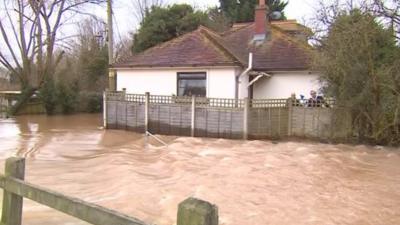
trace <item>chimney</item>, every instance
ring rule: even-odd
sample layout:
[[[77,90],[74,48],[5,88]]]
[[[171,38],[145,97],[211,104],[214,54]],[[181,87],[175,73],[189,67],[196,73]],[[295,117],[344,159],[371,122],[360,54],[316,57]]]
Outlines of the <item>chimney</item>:
[[[255,26],[254,41],[259,41],[261,42],[265,40],[268,32],[267,29],[268,24],[267,17],[268,6],[265,4],[265,0],[259,0],[259,4],[256,6],[255,13]]]

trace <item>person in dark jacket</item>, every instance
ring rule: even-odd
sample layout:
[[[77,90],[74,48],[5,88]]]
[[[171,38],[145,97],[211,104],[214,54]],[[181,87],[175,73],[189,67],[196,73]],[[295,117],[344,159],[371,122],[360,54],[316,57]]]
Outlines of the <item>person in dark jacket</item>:
[[[307,102],[307,107],[329,107],[329,104],[326,103],[324,98],[321,96],[317,96],[317,95],[316,91],[313,90],[309,92],[311,96]]]

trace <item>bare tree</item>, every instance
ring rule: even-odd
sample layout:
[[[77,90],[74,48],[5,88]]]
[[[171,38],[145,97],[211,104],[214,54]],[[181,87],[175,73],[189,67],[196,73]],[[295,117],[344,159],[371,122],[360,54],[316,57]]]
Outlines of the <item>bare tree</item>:
[[[146,15],[151,9],[151,7],[156,6],[161,6],[164,4],[164,0],[131,0],[134,11],[135,16],[137,20],[139,23],[142,22]]]
[[[132,47],[133,43],[132,38],[133,34],[131,32],[130,34],[122,38],[116,45],[116,54],[115,59],[116,61],[120,61],[126,59],[131,56],[132,56]]]
[[[98,4],[105,0],[9,0],[5,0],[3,4],[4,8],[4,13],[0,21],[0,39],[4,42],[0,52],[0,63],[13,73],[19,79],[24,94],[13,110],[16,111],[36,90],[42,86],[43,82],[54,74],[55,70],[63,55],[63,51],[55,51],[60,40],[57,35],[58,35],[62,26],[73,16],[77,15],[85,4]]]
[[[365,1],[359,1],[357,5],[353,0],[334,0],[330,1],[324,0],[317,0],[315,10],[315,15],[308,22],[312,28],[314,35],[311,39],[313,43],[319,43],[323,37],[327,34],[329,28],[335,21],[338,16],[343,13],[351,11],[356,8],[365,8],[366,6]]]
[[[370,8],[372,12],[376,15],[381,17],[388,22],[390,27],[396,32],[396,37],[400,42],[400,1],[398,0],[373,0],[373,1]]]

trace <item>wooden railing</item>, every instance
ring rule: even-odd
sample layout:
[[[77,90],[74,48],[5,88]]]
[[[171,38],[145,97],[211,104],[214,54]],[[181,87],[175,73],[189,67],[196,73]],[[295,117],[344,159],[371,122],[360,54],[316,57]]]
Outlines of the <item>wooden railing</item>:
[[[1,219],[0,225],[21,225],[22,221],[22,216],[23,198],[27,198],[31,200],[92,224],[99,225],[149,225],[140,220],[103,207],[95,204],[90,203],[49,190],[24,181],[25,169],[25,159],[13,157],[6,160],[5,175],[0,175],[0,188],[4,189],[3,203]],[[178,217],[178,225],[218,225],[218,212],[216,207],[207,202],[190,198],[179,204]],[[195,221],[209,221],[208,223],[197,222]],[[203,217],[198,220],[194,217]],[[209,209],[204,211],[204,207]],[[44,220],[42,224],[47,224]],[[212,218],[212,220],[203,218]]]

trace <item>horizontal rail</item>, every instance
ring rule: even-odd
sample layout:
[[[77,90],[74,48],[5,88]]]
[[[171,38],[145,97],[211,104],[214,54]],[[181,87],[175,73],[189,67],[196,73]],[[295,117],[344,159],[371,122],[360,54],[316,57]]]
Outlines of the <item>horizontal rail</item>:
[[[62,212],[89,223],[99,225],[148,225],[140,220],[120,213],[95,204],[86,202],[76,198],[66,196],[62,194],[31,184],[22,180],[3,176],[5,175],[0,175],[0,188],[2,188],[6,191],[10,192],[22,197],[26,198]]]

